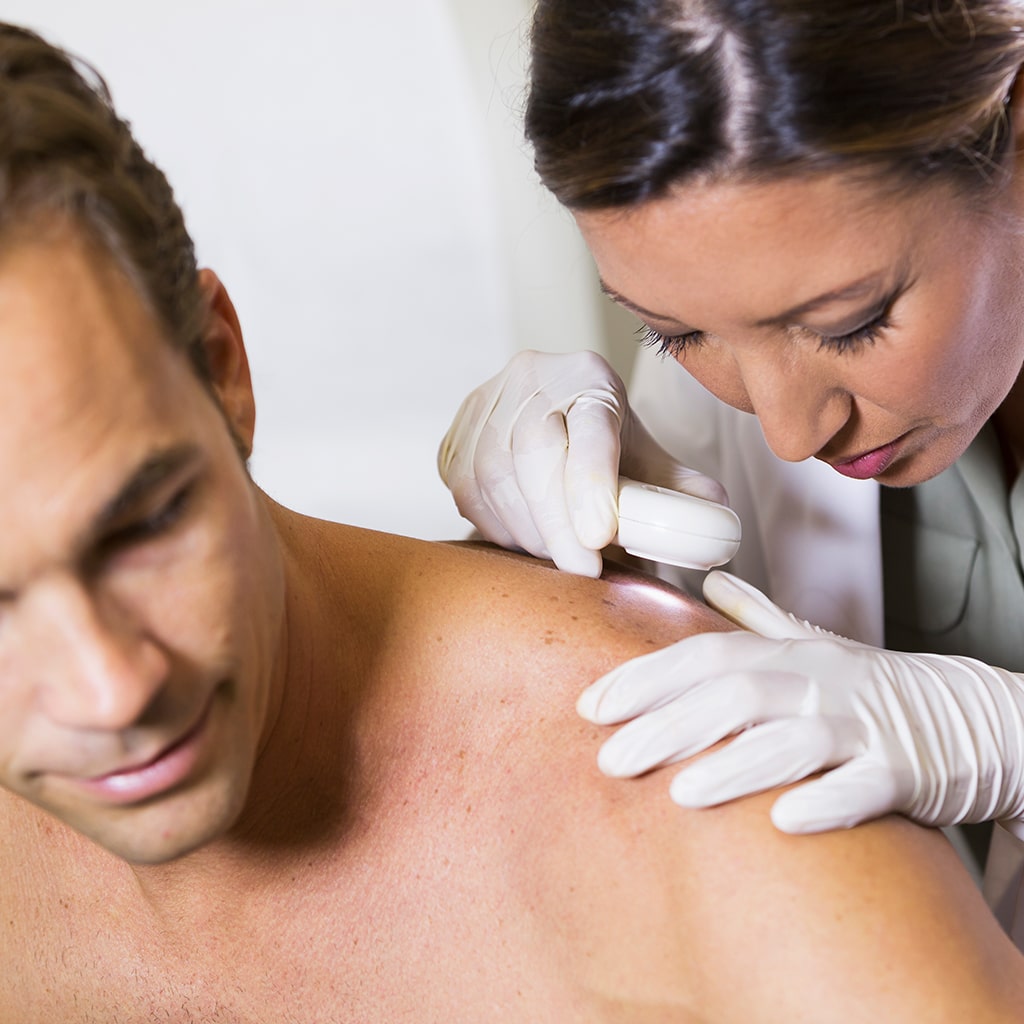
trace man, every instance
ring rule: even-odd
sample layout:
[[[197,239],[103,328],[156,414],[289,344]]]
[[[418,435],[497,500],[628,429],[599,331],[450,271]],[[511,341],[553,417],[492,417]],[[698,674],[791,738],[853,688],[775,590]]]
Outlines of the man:
[[[0,1020],[14,1024],[107,1022],[660,1021],[1010,1021],[1024,998],[1023,967],[941,836],[893,819],[840,835],[794,839],[773,831],[761,800],[704,813],[682,812],[661,797],[659,777],[625,784],[600,777],[593,765],[599,733],[574,716],[574,699],[586,684],[619,660],[724,622],[676,593],[619,571],[598,582],[558,574],[543,564],[475,547],[432,544],[311,520],[274,504],[246,475],[255,410],[240,328],[224,288],[211,272],[195,272],[190,244],[163,177],[141,157],[128,132],[61,54],[27,33],[1,27],[0,125],[4,191],[0,212],[0,734]]]

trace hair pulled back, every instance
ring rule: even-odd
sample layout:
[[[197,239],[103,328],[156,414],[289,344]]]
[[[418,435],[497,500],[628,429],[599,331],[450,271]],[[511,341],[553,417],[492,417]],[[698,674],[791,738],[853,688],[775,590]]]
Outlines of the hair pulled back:
[[[525,124],[540,178],[561,202],[574,209],[630,205],[664,194],[672,185],[701,176],[765,178],[806,171],[855,168],[888,174],[903,183],[944,177],[962,189],[998,184],[1010,136],[1005,105],[1024,58],[1024,3],[1019,0],[538,0],[532,28],[532,72]]]
[[[193,244],[170,186],[162,172],[147,159],[128,126],[115,112],[106,83],[92,68],[28,30],[0,23],[0,244],[12,229],[33,229],[51,219],[68,218],[93,243],[108,251],[160,320],[172,343],[186,350],[198,372],[205,377],[204,353],[199,342],[204,314]]]

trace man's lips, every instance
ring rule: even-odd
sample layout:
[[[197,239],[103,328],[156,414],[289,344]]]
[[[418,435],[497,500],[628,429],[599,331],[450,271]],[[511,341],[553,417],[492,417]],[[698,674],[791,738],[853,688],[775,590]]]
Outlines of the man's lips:
[[[134,803],[160,794],[180,784],[193,770],[200,756],[213,702],[212,695],[197,720],[183,735],[146,759],[91,777],[65,777],[73,786],[111,803]]]
[[[193,736],[204,720],[206,711],[204,711],[197,722],[191,726],[185,733],[153,755],[130,764],[94,776],[86,777],[85,781],[92,782],[99,782],[122,775],[128,775],[145,769],[165,757],[184,744]]]
[[[852,457],[838,460],[829,458],[824,459],[833,469],[842,475],[855,479],[870,479],[878,476],[885,471],[897,455],[906,435],[905,434],[888,443]]]

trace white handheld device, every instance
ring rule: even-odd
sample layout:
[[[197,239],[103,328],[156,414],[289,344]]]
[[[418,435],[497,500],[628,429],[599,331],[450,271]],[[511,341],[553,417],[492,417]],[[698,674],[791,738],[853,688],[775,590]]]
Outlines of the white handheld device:
[[[667,564],[704,570],[726,563],[737,552],[741,537],[741,523],[735,512],[723,505],[691,495],[619,477],[619,527],[615,542],[631,554]]]

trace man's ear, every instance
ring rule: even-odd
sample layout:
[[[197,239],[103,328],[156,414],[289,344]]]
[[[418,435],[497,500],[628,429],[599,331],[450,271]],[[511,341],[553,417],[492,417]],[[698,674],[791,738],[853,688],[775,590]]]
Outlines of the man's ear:
[[[1006,100],[1008,107],[1009,128],[1012,135],[1012,158],[1014,162],[1013,172],[1015,180],[1019,183],[1022,178],[1021,169],[1024,162],[1024,67],[1018,72]]]
[[[208,269],[201,269],[198,276],[198,283],[205,300],[207,312],[202,341],[210,384],[245,458],[251,454],[255,425],[255,404],[248,361],[238,317],[232,302],[223,284],[214,272]]]

